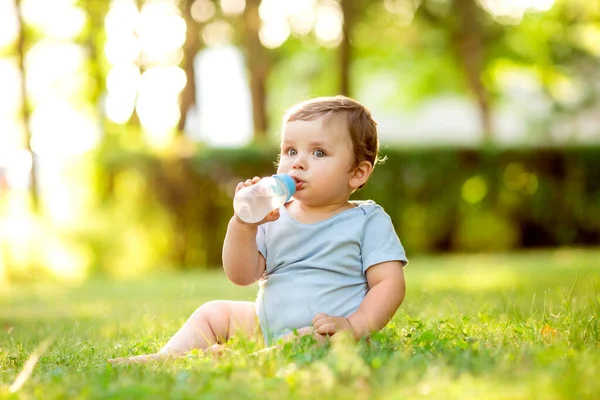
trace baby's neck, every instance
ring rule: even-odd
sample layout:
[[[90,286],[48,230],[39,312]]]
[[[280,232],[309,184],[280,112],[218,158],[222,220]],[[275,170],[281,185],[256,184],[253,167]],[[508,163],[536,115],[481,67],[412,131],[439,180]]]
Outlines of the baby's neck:
[[[287,204],[286,207],[291,216],[297,221],[301,223],[308,224],[318,223],[319,222],[327,219],[345,210],[355,207],[353,204],[348,201],[338,203],[319,206],[312,206],[304,204],[297,200],[294,200]]]

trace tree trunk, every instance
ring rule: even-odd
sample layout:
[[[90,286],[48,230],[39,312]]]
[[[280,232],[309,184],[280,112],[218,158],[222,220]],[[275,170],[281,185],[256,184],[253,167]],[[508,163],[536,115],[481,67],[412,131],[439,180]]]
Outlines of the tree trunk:
[[[18,64],[21,74],[21,90],[22,96],[21,113],[24,129],[24,140],[26,148],[30,153],[32,160],[31,169],[29,174],[30,182],[30,192],[32,203],[32,210],[36,213],[40,213],[39,197],[36,172],[37,168],[35,156],[31,148],[31,140],[32,134],[29,122],[30,118],[31,112],[28,102],[28,98],[26,86],[26,77],[27,77],[25,64],[26,46],[26,41],[25,24],[22,17],[21,6],[21,0],[15,0],[15,4],[19,26],[19,32],[17,42],[17,54]]]
[[[129,120],[126,124],[127,129],[125,130],[126,134],[132,137],[136,141],[142,144],[145,140],[144,133],[144,129],[142,125],[141,120],[137,111],[137,107],[139,98],[139,91],[138,91],[135,102],[135,106],[133,110],[132,114]],[[139,57],[137,63],[140,70],[140,74],[143,74],[145,71],[145,66],[142,61],[142,57]],[[136,0],[135,2],[138,12],[141,12],[145,2],[145,0]]]
[[[100,35],[100,32],[104,32],[104,22],[110,8],[110,3],[106,1],[86,0],[81,4],[84,6],[89,18],[90,30],[85,39],[85,43],[86,49],[89,55],[88,72],[91,77],[93,77],[93,83],[89,83],[93,89],[90,96],[90,100],[92,104],[98,104],[101,97],[106,91],[106,71],[100,64],[101,55],[105,40],[104,35]],[[102,168],[103,179],[101,179],[100,200],[101,202],[114,195],[114,185],[116,173],[109,168]],[[105,110],[101,110],[98,114],[98,118],[97,123],[102,129],[104,135],[102,140],[106,140],[110,133],[107,128],[107,122]]]
[[[260,0],[248,0],[244,11],[246,51],[246,58],[250,76],[250,84],[253,112],[254,135],[255,139],[266,140],[268,131],[268,121],[266,107],[266,83],[269,72],[270,72],[271,62],[270,56],[260,42],[259,35],[260,18],[258,12]]]
[[[352,59],[350,37],[355,21],[355,5],[354,0],[342,0],[341,5],[343,17],[343,22],[342,29],[343,37],[339,47],[339,65],[340,83],[339,93],[346,96],[351,96],[351,92],[349,74],[350,66]]]
[[[475,97],[479,111],[484,144],[490,144],[493,140],[493,130],[490,105],[489,102],[489,95],[481,79],[483,68],[483,63],[484,41],[478,17],[478,7],[473,0],[453,0],[454,8],[455,12],[458,17],[458,25],[454,34],[454,43],[459,62],[463,64],[464,70],[468,84]]]
[[[191,9],[192,1],[186,1],[182,7],[182,13],[187,27],[186,36],[186,40],[183,47],[184,57],[184,62],[183,67],[187,79],[186,84],[180,96],[180,119],[178,125],[178,135],[183,135],[189,110],[196,105],[196,84],[194,66],[195,57],[200,49],[199,32],[200,26],[191,16]]]

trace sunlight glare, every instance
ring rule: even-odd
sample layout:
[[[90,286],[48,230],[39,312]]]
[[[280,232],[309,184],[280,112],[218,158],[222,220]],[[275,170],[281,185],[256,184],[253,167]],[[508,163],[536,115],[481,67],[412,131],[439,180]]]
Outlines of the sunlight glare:
[[[133,63],[137,61],[141,52],[141,46],[137,37],[133,34],[127,34],[119,37],[113,36],[109,36],[106,41],[104,47],[104,52],[107,59],[111,65],[117,65],[121,63]]]
[[[525,13],[529,10],[536,12],[542,12],[549,11],[554,4],[555,0],[479,0],[482,7],[495,17],[505,18],[509,19],[508,23],[519,23],[522,19]]]
[[[343,16],[339,4],[336,2],[329,2],[325,5],[319,6],[317,13],[317,21],[315,27],[315,33],[320,43],[327,47],[335,47],[340,43],[343,37],[343,33],[342,29],[343,25]]]
[[[280,19],[278,20],[269,20],[262,23],[259,30],[259,39],[263,46],[270,49],[276,48],[282,45],[288,38],[291,32],[289,24],[286,19]]]
[[[3,256],[1,257],[0,258],[0,284],[4,284],[7,278],[8,267],[5,262],[5,258],[8,258],[4,256]],[[1,239],[1,235],[0,237]]]
[[[312,30],[316,22],[317,17],[316,14],[316,0],[299,0],[291,3],[289,11],[289,22],[293,32],[300,35],[306,35]]]
[[[177,101],[170,101],[154,96],[143,96],[138,99],[136,109],[141,123],[148,135],[148,143],[154,147],[163,147],[169,144],[172,138],[172,130],[176,127],[180,117],[180,110]]]
[[[60,39],[71,39],[76,37],[82,32],[87,20],[87,16],[84,10],[75,5],[76,0],[56,0],[52,1],[42,0],[24,0],[21,7],[23,18],[26,24],[37,27],[48,37]]]
[[[43,259],[46,261],[46,266],[56,277],[76,281],[80,281],[84,279],[92,258],[88,250],[73,245],[69,245],[55,236],[52,236],[43,241],[42,248]]]
[[[105,108],[107,118],[118,124],[123,124],[127,122],[132,115],[135,105],[140,78],[140,71],[138,67],[132,64],[125,65],[118,65],[112,68],[107,78],[107,88],[108,94],[106,99]]]
[[[283,19],[287,18],[288,12],[288,6],[289,0],[261,0],[259,7],[259,16],[262,21],[267,22]]]
[[[529,7],[536,11],[545,12],[543,11],[548,11],[553,7],[555,0],[529,0]]]
[[[106,85],[108,91],[114,93],[123,93],[128,94],[137,92],[138,84],[141,76],[139,67],[133,64],[121,64],[112,68],[108,75]]]
[[[234,34],[234,30],[230,24],[224,21],[216,21],[206,25],[202,33],[202,39],[207,47],[213,47],[226,45],[230,43],[232,38]]]
[[[180,15],[179,11],[173,3],[160,1],[153,1],[145,4],[141,11],[138,25],[136,30],[141,44],[142,52],[147,63],[152,64],[160,63],[164,57],[177,52],[181,46],[185,43],[186,37],[186,24],[184,20]]]
[[[105,18],[104,24],[105,26],[105,31],[108,38],[112,37],[116,38],[134,34],[139,18],[139,12],[134,0],[114,0],[111,4],[110,9]]]
[[[81,46],[71,43],[62,43],[44,39],[33,46],[26,56],[27,80],[27,91],[31,102],[36,105],[45,101],[53,101],[54,99],[75,98],[85,86],[85,76],[82,72],[85,68],[85,51]]]
[[[105,31],[107,36],[104,47],[104,52],[107,59],[111,65],[116,65],[122,63],[133,63],[137,61],[141,52],[141,45],[136,33],[136,29],[139,19],[139,12],[133,0],[122,0],[118,1],[113,1],[105,19]]]
[[[9,174],[11,169],[14,165],[14,158],[19,149],[23,147],[23,126],[22,122],[14,118],[0,116],[0,136],[0,168],[6,168]]]
[[[21,80],[21,74],[15,60],[7,58],[0,58],[0,118],[13,118],[17,116],[21,106],[22,96],[20,84]]]
[[[243,13],[245,9],[246,5],[246,0],[220,0],[220,3],[222,11],[225,16],[234,17],[239,15]]]
[[[53,227],[70,228],[78,229],[86,209],[86,202],[89,202],[90,194],[93,190],[91,186],[82,184],[83,179],[89,180],[90,174],[85,162],[87,156],[75,154],[57,157],[53,154],[45,154],[37,157],[39,194],[43,201],[43,214]]]
[[[25,267],[32,264],[37,254],[31,249],[36,249],[35,244],[39,243],[42,236],[39,223],[30,213],[27,198],[28,194],[24,191],[19,192],[13,191],[9,195],[5,210],[7,211],[0,220],[0,242],[5,243],[11,267]]]
[[[29,176],[32,166],[32,154],[27,150],[23,149],[13,148],[7,159],[7,172],[6,176],[8,185],[13,189],[20,190],[27,190],[29,183]]]
[[[317,0],[263,0],[259,7],[259,15],[262,22],[259,33],[261,43],[268,48],[276,48],[282,45],[292,32],[298,35],[306,35],[314,29],[319,39],[327,45],[334,45],[339,43],[338,37],[341,31],[341,24],[339,29],[335,28],[337,24],[333,19],[342,19],[339,3],[333,0],[321,1],[317,9]],[[331,18],[333,14],[336,18]]]
[[[142,74],[140,88],[140,95],[151,93],[156,96],[161,97],[177,97],[186,85],[187,79],[185,73],[182,68],[175,66],[170,66],[166,67],[151,67]]]
[[[191,7],[191,15],[194,20],[199,23],[204,23],[210,20],[215,14],[215,8],[214,3],[210,0],[195,0]]]
[[[136,93],[125,93],[127,94],[119,93],[111,93],[109,92],[105,100],[105,107],[106,117],[117,124],[122,125],[128,122],[132,115],[135,108],[136,97]]]
[[[10,45],[16,41],[19,33],[19,26],[15,7],[13,1],[0,0],[0,48]]]
[[[30,123],[32,133],[31,146],[35,154],[50,157],[62,157],[84,153],[92,149],[98,144],[100,137],[100,131],[92,113],[77,110],[70,104],[64,101],[56,100],[55,101],[41,104],[34,110],[31,116]]]
[[[180,117],[180,112],[178,104],[178,96],[185,86],[187,81],[185,73],[181,68],[174,66],[167,67],[153,67],[144,72],[141,76],[139,94],[136,107],[142,126],[146,129],[150,136],[151,144],[162,146],[166,144],[169,139],[170,131],[176,127]]]
[[[204,49],[197,57],[195,61],[195,68],[199,89],[197,93],[197,111],[199,119],[197,128],[188,133],[196,139],[204,142],[212,146],[245,146],[252,138],[253,130],[251,96],[245,68],[244,58],[240,49],[233,46],[224,46],[222,47]]]

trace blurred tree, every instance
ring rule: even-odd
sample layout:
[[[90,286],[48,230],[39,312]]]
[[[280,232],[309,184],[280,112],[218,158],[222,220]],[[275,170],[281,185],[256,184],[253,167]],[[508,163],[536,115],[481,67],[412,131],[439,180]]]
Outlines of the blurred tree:
[[[18,18],[19,30],[17,41],[17,55],[18,65],[21,75],[21,105],[20,109],[23,126],[24,137],[24,141],[26,148],[31,154],[31,167],[29,175],[30,181],[30,191],[32,202],[32,210],[36,213],[40,211],[38,190],[37,185],[37,165],[35,157],[31,147],[31,141],[32,135],[30,125],[31,108],[28,101],[27,86],[26,82],[27,74],[25,63],[25,59],[27,50],[27,40],[26,25],[24,20],[21,6],[23,0],[14,0]]]
[[[417,15],[431,24],[425,29],[441,29],[448,38],[449,47],[445,49],[439,48],[438,50],[450,51],[464,73],[467,85],[476,100],[479,112],[484,143],[490,143],[493,139],[493,130],[491,115],[490,95],[482,80],[484,69],[486,45],[489,39],[489,30],[485,30],[482,20],[485,16],[474,0],[450,0],[450,5],[434,0],[427,0],[418,10]]]
[[[577,121],[583,112],[592,113],[600,95],[600,90],[593,85],[587,85],[583,82],[600,78],[600,49],[597,44],[600,40],[600,6],[598,2],[557,0],[544,6],[549,8],[544,10],[541,3],[497,9],[489,8],[491,3],[472,0],[427,0],[419,7],[416,18],[425,24],[420,29],[423,34],[436,30],[442,33],[448,45],[428,49],[441,55],[452,54],[456,64],[463,72],[467,86],[477,101],[485,143],[493,141],[492,113],[494,100],[505,94],[506,87],[515,87],[519,82],[509,83],[507,77],[512,73],[529,80],[531,85],[540,87],[542,93],[535,93],[539,101],[549,101],[553,108],[543,117],[545,122],[536,126],[536,134],[548,141],[557,119],[564,118]],[[578,130],[576,123],[568,129]]]
[[[254,131],[255,138],[262,140],[266,140],[268,129],[268,122],[266,106],[267,88],[267,80],[273,64],[273,58],[260,42],[259,32],[260,24],[259,8],[261,0],[247,0],[243,16],[243,34],[244,40],[243,45],[249,72],[251,94],[253,111]]]
[[[105,34],[104,25],[106,16],[110,8],[111,0],[83,0],[80,4],[85,10],[88,16],[88,24],[82,36],[83,44],[89,55],[89,59],[88,68],[90,72],[90,86],[91,100],[95,103],[99,102],[106,88],[107,67],[103,56],[103,51],[105,40]],[[103,117],[99,122],[105,124]]]
[[[233,40],[233,44],[240,47],[245,56],[252,101],[254,132],[256,138],[264,139],[268,130],[268,123],[266,107],[266,101],[267,91],[266,84],[273,62],[273,54],[266,50],[259,39],[260,19],[258,11],[261,0],[247,0],[241,17],[226,15],[216,2],[209,0],[215,9],[221,12],[215,12],[203,23],[198,22],[192,15],[192,8],[198,0],[184,0],[178,2],[187,27],[185,43],[183,47],[184,56],[183,65],[187,80],[186,85],[180,96],[180,106],[181,116],[178,126],[179,134],[184,129],[189,109],[195,105],[197,83],[194,71],[194,59],[205,43],[200,38],[200,32],[204,25],[217,19],[227,20],[232,23],[235,34]]]
[[[186,24],[186,39],[183,48],[183,68],[187,78],[185,86],[180,96],[180,119],[178,125],[178,135],[183,134],[187,118],[188,111],[196,105],[196,86],[197,84],[194,71],[194,63],[195,57],[201,49],[201,43],[199,37],[199,33],[201,26],[192,16],[191,10],[194,0],[185,0],[180,3],[182,15]]]
[[[343,20],[342,25],[342,39],[339,48],[339,67],[340,83],[339,94],[347,96],[352,96],[351,92],[349,72],[352,59],[352,48],[351,35],[357,19],[358,6],[364,7],[364,5],[359,5],[357,0],[341,0],[340,3],[342,11]]]
[[[480,10],[473,0],[454,0],[453,5],[453,11],[458,18],[457,22],[452,29],[453,42],[455,50],[459,63],[462,64],[469,87],[475,97],[479,110],[484,142],[489,144],[493,138],[493,129],[491,121],[489,97],[487,90],[482,81],[483,69],[483,62],[486,40],[482,31]]]
[[[340,4],[343,19],[342,24],[342,39],[338,47],[338,62],[339,84],[339,94],[352,97],[354,90],[352,83],[350,71],[356,58],[355,39],[358,34],[356,29],[359,23],[368,18],[366,11],[381,2],[381,0],[340,0]]]
[[[593,116],[599,114],[600,87],[588,82],[598,82],[600,78],[600,2],[591,2],[583,0],[558,1],[551,10],[535,18],[528,18],[508,33],[505,49],[511,49],[518,56],[513,58],[516,62],[527,65],[539,75],[543,89],[552,106],[550,116],[539,129],[546,133],[544,140],[551,140],[553,128],[560,126],[571,131],[571,139],[576,139],[581,128],[580,123],[586,120],[593,122]],[[522,40],[524,44],[516,47],[517,40]]]

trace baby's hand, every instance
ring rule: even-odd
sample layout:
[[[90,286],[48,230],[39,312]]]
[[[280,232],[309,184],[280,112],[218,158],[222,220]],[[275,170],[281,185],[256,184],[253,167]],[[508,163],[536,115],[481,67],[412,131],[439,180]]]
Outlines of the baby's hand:
[[[331,336],[342,331],[349,331],[354,337],[355,333],[354,330],[348,319],[344,317],[331,316],[321,313],[316,315],[313,319],[312,323],[315,329],[315,332],[322,335],[327,335]]]
[[[262,220],[257,223],[250,223],[244,222],[234,211],[234,216],[238,222],[244,225],[255,227],[263,224],[268,222],[272,222],[278,219],[280,215],[279,213],[279,209],[275,209],[270,213]],[[235,194],[242,189],[246,187],[251,186],[259,182],[261,178],[256,176],[251,179],[247,179],[246,181],[238,183],[235,190]]]
[[[326,340],[323,335],[316,333],[314,327],[308,326],[309,327],[298,328],[295,332],[291,332],[283,336],[279,339],[284,343],[290,342],[304,336],[311,335],[315,339],[318,344],[323,344]]]

